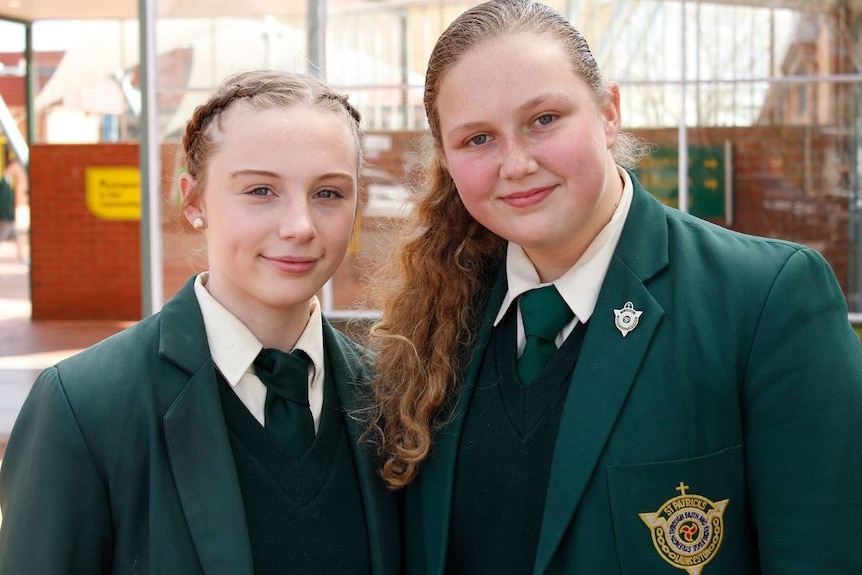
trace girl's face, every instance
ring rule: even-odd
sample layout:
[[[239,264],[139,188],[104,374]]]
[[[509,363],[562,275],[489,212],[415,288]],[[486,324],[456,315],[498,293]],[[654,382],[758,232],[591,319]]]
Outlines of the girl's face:
[[[216,149],[207,163],[206,187],[198,200],[185,210],[189,222],[199,215],[206,219],[209,274],[207,288],[214,298],[249,326],[281,312],[307,309],[309,300],[334,273],[343,260],[352,231],[357,202],[358,151],[350,128],[340,115],[303,106],[257,110],[240,101],[221,114],[220,128],[214,122]],[[193,182],[186,173],[180,181],[184,196]]]
[[[535,266],[542,281],[552,281],[571,267],[609,220],[621,195],[622,185],[610,152],[619,130],[619,98],[615,85],[607,105],[599,105],[587,84],[571,70],[569,57],[558,43],[536,34],[514,34],[486,42],[469,51],[445,74],[439,86],[437,105],[444,159],[466,209],[482,225],[502,237],[523,247]]]

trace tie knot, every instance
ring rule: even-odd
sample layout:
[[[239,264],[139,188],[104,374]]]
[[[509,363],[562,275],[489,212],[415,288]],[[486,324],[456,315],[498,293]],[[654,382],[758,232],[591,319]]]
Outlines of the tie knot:
[[[309,405],[308,396],[308,367],[311,360],[306,353],[296,348],[289,354],[273,348],[263,348],[254,361],[255,371],[258,377],[271,392],[290,401],[303,405]]]
[[[520,305],[525,334],[529,336],[535,336],[552,341],[566,324],[575,316],[553,284],[543,287],[525,292],[520,299]]]

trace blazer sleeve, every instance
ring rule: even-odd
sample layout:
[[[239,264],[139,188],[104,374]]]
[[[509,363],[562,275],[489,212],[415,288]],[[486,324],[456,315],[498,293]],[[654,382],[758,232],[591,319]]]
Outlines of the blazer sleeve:
[[[0,575],[24,573],[54,575],[110,572],[112,533],[107,490],[85,439],[82,435],[56,368],[49,368],[40,374],[22,408],[11,433],[0,472],[0,505],[2,509],[2,522],[0,526]]]
[[[752,518],[756,526],[763,575],[805,575],[816,573],[847,575],[862,573],[862,348],[848,321],[845,299],[830,267],[816,251],[802,248],[789,257],[776,277],[763,307],[745,370],[742,398],[744,414],[747,478],[751,500]]]

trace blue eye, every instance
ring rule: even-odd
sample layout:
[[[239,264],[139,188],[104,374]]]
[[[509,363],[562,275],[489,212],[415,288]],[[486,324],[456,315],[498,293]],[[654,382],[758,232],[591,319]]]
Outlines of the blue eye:
[[[488,136],[485,134],[481,134],[473,137],[468,141],[472,145],[480,146],[488,142]]]
[[[330,188],[326,188],[319,191],[315,194],[315,198],[316,197],[324,199],[329,199],[338,198],[344,196],[336,189]]]
[[[263,187],[255,187],[247,193],[250,195],[263,197],[269,195],[271,192],[269,188]]]
[[[544,126],[550,124],[555,120],[556,116],[552,114],[543,114],[536,119],[536,122],[540,125]]]

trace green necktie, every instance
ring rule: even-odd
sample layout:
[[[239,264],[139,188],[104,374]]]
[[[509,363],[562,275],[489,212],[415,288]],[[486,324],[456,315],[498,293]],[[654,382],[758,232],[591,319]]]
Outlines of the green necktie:
[[[551,285],[526,292],[520,297],[520,306],[526,341],[522,355],[518,362],[518,374],[522,382],[529,387],[557,350],[554,339],[564,326],[572,320],[574,314],[554,286]]]
[[[313,442],[315,437],[313,418],[310,410],[308,396],[308,367],[310,360],[306,353],[298,349],[289,354],[276,349],[264,348],[254,361],[256,374],[267,388],[265,403],[265,428],[271,432],[291,456],[297,457],[303,454]]]

